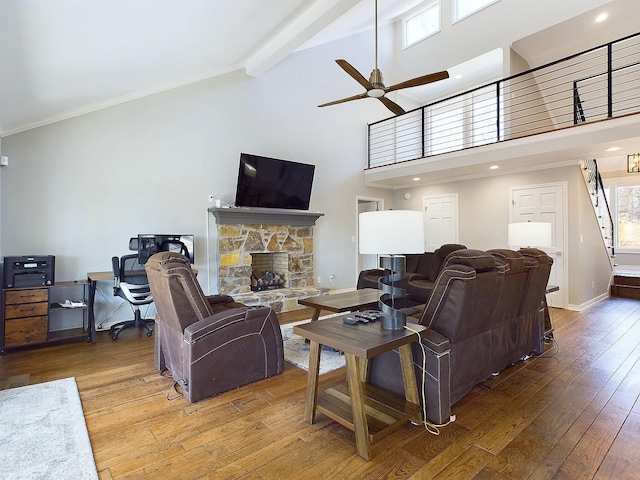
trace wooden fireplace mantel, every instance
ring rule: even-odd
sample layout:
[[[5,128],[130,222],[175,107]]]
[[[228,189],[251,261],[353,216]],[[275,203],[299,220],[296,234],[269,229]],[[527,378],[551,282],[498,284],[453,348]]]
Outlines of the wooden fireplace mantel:
[[[211,207],[207,209],[214,217],[219,225],[223,224],[286,225],[314,226],[318,218],[325,215],[324,213],[301,210],[248,207]]]

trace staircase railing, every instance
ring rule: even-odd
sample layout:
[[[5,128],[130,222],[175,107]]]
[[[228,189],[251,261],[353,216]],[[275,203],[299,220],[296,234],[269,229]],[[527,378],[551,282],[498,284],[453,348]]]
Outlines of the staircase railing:
[[[614,266],[615,252],[615,236],[613,217],[609,205],[606,192],[596,159],[583,161],[582,163],[585,181],[590,194],[593,206],[600,228],[605,246],[609,250],[612,266]]]
[[[368,168],[414,160],[452,151],[548,132],[572,126],[640,112],[640,32],[574,55],[421,107],[401,115],[370,124],[368,128]]]

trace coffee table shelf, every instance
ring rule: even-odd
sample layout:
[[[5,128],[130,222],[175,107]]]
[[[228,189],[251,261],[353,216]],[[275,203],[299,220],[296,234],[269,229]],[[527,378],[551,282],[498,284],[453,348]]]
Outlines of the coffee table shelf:
[[[369,384],[363,383],[363,391],[365,411],[368,427],[369,441],[373,443],[417,416],[420,410],[419,405],[407,401]],[[348,384],[344,383],[334,387],[330,388],[319,393],[316,406],[316,410],[349,429],[355,432],[351,399]]]

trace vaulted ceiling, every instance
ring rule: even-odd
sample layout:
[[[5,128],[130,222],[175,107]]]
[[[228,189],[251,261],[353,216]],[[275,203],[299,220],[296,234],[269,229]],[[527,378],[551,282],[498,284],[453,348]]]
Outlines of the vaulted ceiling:
[[[372,28],[373,0],[108,0],[1,0],[0,5],[0,135],[23,130],[63,118],[239,69],[245,69],[248,75],[259,76],[285,57],[309,41],[315,44],[355,33],[364,28]],[[380,7],[381,20],[396,17],[416,5],[421,0],[383,0]]]
[[[373,0],[82,0],[1,0],[0,5],[0,137],[72,116],[236,70],[244,70],[249,75],[258,77],[295,50],[319,44],[373,28]],[[553,40],[554,30],[541,35],[528,37],[515,43],[521,52],[537,60],[549,52],[557,53]],[[379,0],[380,24],[391,22],[419,4],[423,0]],[[638,4],[637,0],[617,0],[610,3],[621,6],[617,21],[633,22],[637,17],[628,15],[628,6]],[[580,24],[572,24],[579,34]]]

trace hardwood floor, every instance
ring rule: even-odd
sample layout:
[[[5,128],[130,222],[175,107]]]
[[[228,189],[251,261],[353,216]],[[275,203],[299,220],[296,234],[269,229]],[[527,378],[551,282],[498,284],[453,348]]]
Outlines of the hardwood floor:
[[[640,301],[617,298],[606,300],[582,312],[552,311],[558,349],[551,344],[544,356],[525,361],[475,389],[453,408],[457,419],[435,436],[410,423],[372,446],[373,461],[367,462],[355,453],[354,434],[320,414],[318,424],[309,425],[302,421],[306,372],[287,363],[283,374],[192,405],[182,399],[166,400],[172,381],[159,375],[153,367],[153,341],[140,332],[127,332],[116,342],[100,333],[97,344],[76,344],[12,352],[0,358],[0,388],[11,375],[30,374],[30,384],[74,376],[77,380],[100,479],[194,479],[217,478],[272,479],[314,478],[515,479],[584,478],[607,479],[640,478]],[[321,376],[321,386],[342,381],[343,369]]]

